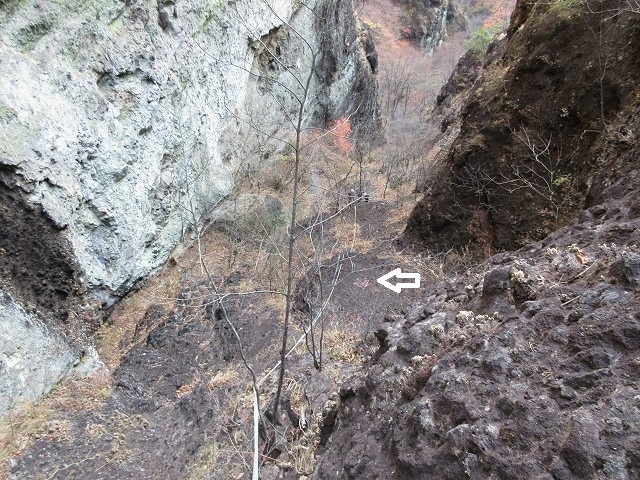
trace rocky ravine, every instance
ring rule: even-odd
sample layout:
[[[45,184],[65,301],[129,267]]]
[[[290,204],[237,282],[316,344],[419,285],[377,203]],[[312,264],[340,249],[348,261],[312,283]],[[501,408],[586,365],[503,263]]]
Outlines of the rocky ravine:
[[[640,250],[639,246],[640,210],[637,199],[640,177],[636,171],[631,178],[618,181],[604,194],[616,196],[583,212],[580,220],[542,240],[512,253],[501,253],[463,275],[427,287],[422,301],[407,308],[404,316],[384,318],[376,336],[386,339],[361,375],[342,386],[325,418],[325,443],[313,478],[325,480],[365,479],[523,479],[632,479],[640,477],[640,390],[638,385],[640,340]]]
[[[248,118],[268,134],[289,135],[282,109],[295,109],[296,80],[289,72],[303,79],[311,70],[309,48],[320,52],[311,84],[305,125],[322,125],[336,117],[353,114],[354,124],[370,122],[374,129],[378,118],[373,75],[375,52],[366,31],[357,25],[349,1],[325,0],[303,5],[285,0],[273,3],[249,0],[230,3],[190,1],[96,1],[47,2],[30,0],[0,2],[0,286],[13,294],[0,296],[1,413],[14,401],[28,399],[48,389],[88,348],[89,338],[113,301],[162,264],[193,223],[210,217],[219,200],[233,189],[235,173],[249,162],[254,172],[279,146],[269,137],[257,144],[246,123]],[[55,365],[37,354],[54,348],[64,351]]]
[[[585,151],[597,155],[606,167],[560,172],[580,179],[569,193],[570,207],[549,224],[548,215],[529,215],[526,232],[538,232],[534,243],[516,235],[522,249],[497,254],[467,271],[411,294],[423,297],[405,308],[404,314],[381,317],[376,336],[380,344],[365,366],[324,405],[314,479],[530,478],[559,479],[634,479],[640,475],[638,370],[640,254],[637,246],[640,210],[636,193],[640,184],[637,167],[640,114],[632,88],[622,96],[618,112]],[[65,397],[56,417],[9,463],[13,478],[219,478],[221,472],[229,472],[228,478],[243,478],[225,465],[248,442],[237,434],[251,415],[237,401],[248,389],[222,369],[238,359],[233,340],[217,312],[202,305],[208,284],[195,274],[192,285],[177,294],[171,309],[152,306],[119,347],[126,351],[109,389]],[[577,2],[520,2],[507,40],[493,47],[484,67],[498,66],[505,71],[524,64],[523,72],[547,63],[520,61],[520,53],[544,47],[540,26],[567,25],[582,19]],[[472,96],[461,86],[463,114],[445,118],[444,125],[460,127],[450,159],[470,145],[487,154],[476,136],[480,116],[496,128],[502,109],[485,109],[486,103],[510,97],[514,85],[534,105],[537,91],[515,82],[501,82],[502,94],[496,97],[491,75],[461,70],[455,79],[472,84]],[[454,218],[423,215],[433,207],[428,196],[413,217],[411,227],[424,226],[421,239],[443,247],[444,238],[462,243],[480,239],[501,239],[508,227],[496,221],[491,236],[478,235],[478,217],[459,215]],[[621,15],[622,34],[616,39],[621,72],[637,60],[629,39],[637,34],[637,16]],[[272,329],[271,309],[240,299],[236,305],[241,328],[262,327],[255,317]],[[499,210],[501,218],[517,215],[523,204],[536,214],[550,205],[503,201],[487,211]],[[563,74],[553,67],[534,84],[540,90],[560,85],[570,91]],[[264,478],[297,478],[290,465],[263,467]],[[246,349],[259,357],[264,350],[264,335],[252,335]],[[459,165],[447,163],[435,189],[456,186],[447,175]],[[453,202],[456,197],[442,197],[458,208],[477,207],[474,194]],[[368,204],[370,217],[387,218],[382,205]],[[515,38],[521,45],[512,58],[503,52]],[[350,308],[356,308],[353,292],[344,291],[342,297]],[[237,450],[218,450],[225,436]],[[232,275],[219,282],[242,282],[242,275]],[[539,124],[517,124],[535,134]],[[577,65],[590,64],[585,49]],[[308,387],[327,389],[317,378]],[[588,108],[582,118],[591,121],[594,110]],[[490,154],[479,163],[492,166]],[[566,225],[548,236],[549,229]],[[199,471],[200,464],[216,467]],[[469,230],[469,217],[476,222]]]
[[[607,11],[598,10],[605,2],[519,2],[513,15],[508,37],[491,46],[484,66],[467,55],[440,96],[445,141],[451,141],[447,129],[459,129],[437,175],[426,185],[427,193],[412,215],[405,237],[435,249],[470,243],[483,252],[523,245],[520,249],[500,253],[448,281],[427,286],[422,301],[407,308],[401,317],[387,316],[379,325],[380,348],[360,375],[342,387],[324,417],[325,442],[313,479],[366,479],[631,479],[640,478],[640,389],[638,384],[640,337],[640,206],[638,202],[640,107],[637,77],[640,12],[625,10],[626,2],[606,2]],[[512,126],[538,140],[551,139],[559,175],[567,176],[551,190],[559,207],[556,216],[549,216],[550,202],[530,189],[510,193],[497,182],[534,161],[519,149]],[[604,50],[586,48],[594,38],[589,31],[608,31],[614,24],[616,33],[599,44],[616,61],[599,81],[591,74]],[[446,111],[447,103],[461,110]]]

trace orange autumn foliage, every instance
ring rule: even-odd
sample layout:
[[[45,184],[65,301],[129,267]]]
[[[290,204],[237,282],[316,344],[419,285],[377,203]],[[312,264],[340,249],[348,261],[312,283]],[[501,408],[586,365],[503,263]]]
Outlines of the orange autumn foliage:
[[[333,121],[329,129],[332,140],[333,146],[339,150],[343,155],[348,155],[353,147],[350,137],[351,133],[351,120],[343,117]]]

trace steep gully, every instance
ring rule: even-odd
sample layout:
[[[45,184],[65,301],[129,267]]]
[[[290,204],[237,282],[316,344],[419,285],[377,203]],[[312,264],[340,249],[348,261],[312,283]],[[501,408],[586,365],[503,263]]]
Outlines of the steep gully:
[[[238,345],[210,296],[210,287],[191,235],[193,224],[216,220],[200,243],[216,283],[232,293],[249,283],[276,282],[282,265],[271,266],[262,246],[283,235],[281,198],[289,195],[285,155],[274,139],[286,131],[286,111],[294,100],[295,84],[281,64],[308,70],[308,47],[326,54],[313,75],[305,125],[322,125],[347,114],[354,127],[375,129],[378,117],[373,76],[375,52],[366,30],[355,22],[350,2],[319,1],[314,12],[309,4],[245,2],[201,8],[200,2],[158,2],[157,7],[130,1],[119,4],[100,2],[46,5],[36,2],[5,2],[0,7],[3,46],[0,109],[4,138],[0,163],[2,265],[1,334],[3,410],[0,475],[15,478],[242,478],[246,473],[248,428],[246,374],[240,362]],[[297,411],[306,400],[308,425],[342,376],[355,366],[363,352],[361,312],[346,311],[357,331],[328,324],[327,337],[336,336],[335,346],[326,353],[333,367],[317,374],[302,351],[292,358],[285,399]],[[224,304],[242,338],[244,352],[259,373],[276,363],[280,301],[237,295]],[[308,473],[314,464],[299,452],[312,451],[313,431],[301,437],[289,420],[282,419],[282,440],[262,470],[262,478]],[[342,298],[357,298],[371,275],[381,274],[387,260],[355,250],[351,256]],[[339,217],[332,236],[354,247],[348,232],[359,226]],[[390,211],[385,202],[366,206],[372,218]],[[300,390],[306,376],[314,376],[315,393]],[[141,285],[140,281],[169,258],[161,273]],[[263,385],[265,399],[274,392],[272,377]],[[238,194],[221,203],[234,180]],[[188,245],[169,256],[178,242],[186,237]],[[267,221],[268,235],[253,243]],[[310,34],[302,42],[293,29]],[[260,119],[261,125],[247,124],[245,118]],[[268,127],[266,139],[254,133]],[[355,206],[348,214],[363,219]],[[38,401],[29,403],[55,386],[54,390]],[[118,302],[128,290],[142,288]],[[333,318],[343,313],[336,304]],[[369,315],[377,318],[378,304]],[[273,86],[284,85],[285,95]]]

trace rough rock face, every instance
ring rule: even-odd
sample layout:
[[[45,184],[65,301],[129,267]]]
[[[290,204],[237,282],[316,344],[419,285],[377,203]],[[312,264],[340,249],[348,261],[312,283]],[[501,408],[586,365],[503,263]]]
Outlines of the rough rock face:
[[[637,74],[639,25],[640,17],[617,12],[617,35],[608,46],[617,63],[596,91],[588,73],[598,62],[589,53],[584,12],[565,2],[519,2],[509,40],[494,44],[482,70],[467,57],[439,98],[440,108],[456,105],[462,95],[461,131],[439,176],[429,186],[431,193],[414,212],[410,228],[422,233],[421,240],[429,247],[455,245],[495,229],[491,244],[504,248],[539,236],[543,239],[512,252],[501,252],[471,269],[425,289],[423,301],[406,309],[404,318],[387,318],[379,324],[380,349],[360,375],[342,387],[334,403],[328,405],[323,424],[323,450],[312,479],[441,479],[632,479],[640,477],[640,398],[637,384],[640,342],[640,259],[638,243],[640,224],[640,173],[638,169],[640,118],[637,83],[625,83]],[[492,159],[509,153],[513,141],[504,135],[505,121],[524,120],[536,107],[542,116],[522,125],[532,138],[550,138],[578,149],[561,164],[560,174],[588,183],[590,188],[576,186],[586,200],[569,208],[578,214],[567,225],[546,236],[540,226],[539,205],[527,192],[506,197],[496,204],[497,191],[489,190],[492,205],[480,218],[473,213],[484,205],[454,182],[473,167],[480,187],[484,168],[496,176],[505,171]],[[584,127],[602,122],[602,115],[609,119],[588,141]],[[442,113],[444,131],[459,126],[458,120]],[[467,207],[465,216],[452,217],[452,208]],[[564,51],[571,53],[564,62],[549,63]],[[607,100],[602,104],[586,93],[601,93]],[[573,46],[563,50],[556,40]],[[512,214],[512,223],[498,220]],[[606,22],[614,20],[609,9]],[[578,40],[565,43],[574,34]]]
[[[432,248],[474,244],[482,251],[513,249],[545,236],[556,227],[564,224],[584,207],[592,205],[600,188],[597,177],[606,171],[613,182],[619,175],[611,164],[638,141],[628,126],[630,116],[637,107],[640,79],[640,16],[624,8],[625,2],[523,2],[517,4],[507,38],[494,42],[481,68],[476,70],[468,56],[459,64],[458,73],[444,89],[438,99],[442,106],[463,104],[460,109],[445,116],[444,129],[459,129],[446,160],[433,175],[428,191],[413,213],[407,228],[406,237],[426,243]],[[456,88],[456,82],[473,84],[472,88]],[[618,9],[620,14],[608,14]]]
[[[426,0],[412,1],[400,0],[400,3],[406,4],[407,14],[406,14],[410,24],[401,32],[404,38],[418,42],[422,48],[430,52],[440,45],[448,33],[455,33],[461,31],[466,30],[467,24],[463,14],[459,10],[454,1],[446,0]]]
[[[640,395],[637,382],[640,365],[640,252],[637,244],[640,221],[637,194],[640,178],[636,163],[632,172],[602,190],[603,201],[582,212],[578,221],[519,251],[498,254],[471,271],[425,289],[423,301],[407,309],[403,318],[386,318],[375,336],[385,340],[361,375],[342,387],[334,403],[328,406],[323,425],[324,448],[312,478],[325,480],[386,479],[550,479],[629,479],[640,478]],[[637,112],[629,128],[637,128],[640,117]],[[620,158],[620,165],[632,158]]]
[[[0,276],[23,302],[42,311],[49,324],[64,323],[67,331],[76,334],[93,321],[91,315],[76,314],[90,297],[98,301],[91,306],[106,307],[164,261],[191,225],[210,215],[221,198],[232,190],[235,173],[244,162],[259,170],[261,158],[276,150],[272,139],[267,147],[254,140],[261,125],[269,126],[265,133],[288,137],[283,111],[296,112],[295,94],[301,99],[299,80],[309,77],[311,51],[317,52],[315,70],[311,77],[304,125],[320,125],[340,116],[353,115],[353,123],[378,118],[371,58],[376,57],[365,31],[356,25],[350,2],[330,0],[301,4],[285,0],[274,3],[246,0],[231,4],[190,0],[147,2],[136,1],[46,2],[31,0],[0,3]]]
[[[13,401],[23,401],[32,400],[47,391],[52,381],[57,381],[70,370],[75,359],[75,354],[62,337],[52,334],[36,317],[25,312],[8,293],[0,290],[0,294],[3,298],[0,304],[0,413],[4,412],[12,405]]]
[[[0,414],[4,413],[17,403],[34,401],[49,391],[51,385],[65,377],[70,376],[77,378],[100,371],[105,368],[93,346],[70,340],[62,325],[52,328],[51,323],[47,324],[41,316],[34,312],[28,312],[7,292],[0,288]]]
[[[370,97],[362,85],[370,72],[360,60],[365,51],[359,44],[349,3],[320,1],[317,7],[340,16],[330,24],[320,26],[306,8],[296,10],[291,2],[278,2],[271,12],[265,3],[245,1],[229,6],[196,2],[159,2],[157,10],[139,2],[98,2],[70,2],[54,7],[31,1],[2,7],[2,67],[0,107],[3,135],[1,164],[26,202],[43,213],[67,238],[84,276],[83,284],[113,292],[122,291],[164,261],[189,224],[206,214],[233,185],[233,173],[238,161],[233,151],[223,151],[219,141],[224,128],[234,129],[234,112],[253,102],[270,109],[274,104],[256,97],[249,71],[293,86],[269,52],[283,52],[288,60],[298,60],[301,77],[309,68],[293,28],[305,33],[310,46],[333,58],[329,63],[333,70],[313,79],[310,111],[317,115],[321,107],[327,117],[350,113],[350,107]],[[290,98],[283,97],[288,108],[294,108]],[[371,103],[361,114],[371,114]],[[268,85],[260,93],[268,98]]]

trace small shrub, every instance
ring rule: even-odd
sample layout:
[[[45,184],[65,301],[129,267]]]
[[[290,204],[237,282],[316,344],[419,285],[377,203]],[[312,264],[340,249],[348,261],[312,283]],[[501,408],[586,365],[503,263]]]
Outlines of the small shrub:
[[[568,175],[561,175],[554,179],[553,184],[556,187],[561,187],[570,182],[571,178],[571,174],[566,174]]]
[[[467,48],[473,52],[478,59],[483,59],[485,56],[488,48],[495,36],[503,29],[498,25],[487,28],[480,28],[474,32],[472,34],[466,44]]]
[[[265,229],[270,233],[274,232],[277,228],[285,225],[286,223],[285,213],[281,210],[275,210],[264,213],[261,219],[261,222]]]

